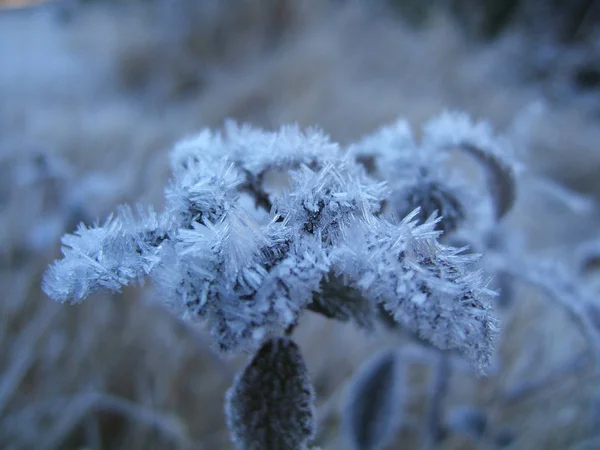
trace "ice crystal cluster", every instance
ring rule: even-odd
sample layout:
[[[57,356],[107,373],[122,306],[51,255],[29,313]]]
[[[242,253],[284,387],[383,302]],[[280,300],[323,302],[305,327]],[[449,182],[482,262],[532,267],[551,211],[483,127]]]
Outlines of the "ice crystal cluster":
[[[341,320],[352,320],[363,328],[373,328],[383,311],[404,328],[439,348],[459,352],[481,368],[488,364],[497,327],[490,310],[485,280],[472,266],[476,257],[438,242],[443,229],[454,229],[466,214],[467,190],[443,175],[438,165],[443,158],[444,146],[463,145],[462,140],[486,135],[462,115],[447,115],[428,124],[421,148],[417,148],[403,122],[379,131],[345,150],[317,130],[304,131],[289,125],[274,132],[228,123],[221,132],[204,131],[177,144],[171,154],[172,179],[165,192],[167,205],[160,214],[151,209],[122,207],[102,224],[91,227],[80,225],[76,232],[63,238],[63,258],[50,266],[43,280],[43,290],[55,300],[77,302],[100,290],[119,291],[123,286],[151,277],[159,298],[188,319],[204,319],[212,331],[215,343],[222,351],[255,350],[267,338],[281,335],[295,326],[302,312],[307,309]]]

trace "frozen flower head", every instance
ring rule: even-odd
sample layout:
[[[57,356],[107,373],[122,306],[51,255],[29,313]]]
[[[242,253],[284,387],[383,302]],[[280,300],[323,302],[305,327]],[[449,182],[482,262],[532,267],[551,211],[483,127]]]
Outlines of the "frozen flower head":
[[[488,293],[479,273],[468,269],[474,258],[439,243],[438,219],[433,210],[458,220],[464,216],[450,189],[407,194],[419,175],[417,170],[388,165],[389,151],[368,154],[380,180],[373,177],[354,158],[358,153],[342,154],[338,146],[319,131],[285,127],[274,133],[229,123],[221,133],[205,131],[176,145],[171,157],[173,177],[166,190],[167,206],[161,214],[140,209],[135,216],[127,207],[100,226],[80,227],[75,234],[63,237],[64,258],[54,263],[44,276],[43,290],[55,300],[77,302],[99,289],[117,291],[124,285],[151,276],[161,300],[188,320],[204,319],[212,330],[215,345],[225,351],[256,349],[266,338],[281,335],[295,325],[305,308],[335,319],[350,320],[365,328],[372,328],[383,309],[403,327],[440,348],[459,351],[482,368],[488,363],[496,331],[487,301]],[[383,212],[385,203],[392,204],[407,217],[400,221],[387,219]],[[406,133],[400,128],[386,130],[388,140],[407,141]],[[398,175],[408,178],[404,185],[398,180]]]

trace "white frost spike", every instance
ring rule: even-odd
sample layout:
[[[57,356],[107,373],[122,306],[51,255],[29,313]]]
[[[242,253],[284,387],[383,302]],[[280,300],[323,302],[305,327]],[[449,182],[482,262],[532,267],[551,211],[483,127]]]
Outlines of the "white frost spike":
[[[358,142],[348,148],[348,153],[366,168],[368,173],[374,173],[376,170],[383,173],[386,173],[386,163],[397,158],[397,151],[405,151],[415,148],[415,142],[408,123],[404,120],[399,120],[392,124],[381,128],[374,133],[364,137]]]
[[[166,195],[168,202],[167,210],[172,217],[176,217],[183,221],[182,225],[190,223],[195,221],[201,223],[205,220],[214,222],[220,219],[237,202],[239,195],[238,189],[243,180],[227,159],[222,158],[218,160],[202,161],[189,161],[186,169],[175,172],[176,178],[166,190]]]
[[[42,288],[51,298],[61,301],[79,302],[94,292],[104,289],[118,292],[120,288],[134,281],[141,281],[154,267],[159,262],[158,253],[159,244],[166,238],[166,223],[151,210],[146,213],[139,209],[140,219],[136,220],[130,208],[122,207],[116,217],[110,216],[103,226],[89,227],[80,225],[75,234],[65,235],[62,240],[64,258],[50,266],[42,281]]]
[[[174,172],[181,170],[188,170],[192,164],[202,161],[206,162],[211,159],[217,159],[222,156],[225,151],[221,135],[210,130],[205,129],[196,135],[182,140],[176,144],[170,154],[170,159],[171,167]]]
[[[225,134],[230,159],[241,169],[255,177],[261,178],[269,170],[277,169],[282,170],[297,169],[302,165],[317,168],[325,161],[338,160],[341,156],[338,144],[330,141],[329,137],[317,129],[309,129],[304,132],[296,125],[283,126],[277,132],[270,132],[252,127],[248,125],[238,125],[234,122],[227,122],[225,129]]]

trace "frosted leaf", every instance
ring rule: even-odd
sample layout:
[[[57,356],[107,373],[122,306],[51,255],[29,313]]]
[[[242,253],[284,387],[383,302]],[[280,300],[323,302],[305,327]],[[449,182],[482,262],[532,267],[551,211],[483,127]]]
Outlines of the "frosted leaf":
[[[309,247],[302,249],[293,249],[288,255],[265,272],[259,285],[246,298],[238,295],[221,297],[212,310],[212,314],[217,318],[213,333],[222,350],[234,350],[241,342],[253,346],[252,340],[256,341],[269,334],[282,334],[289,327],[295,325],[300,314],[310,302],[314,292],[318,290],[322,278],[329,269],[326,258]]]
[[[130,208],[122,207],[116,216],[109,218],[103,226],[87,227],[81,224],[74,234],[66,235],[62,238],[64,258],[51,265],[45,274],[42,283],[42,288],[50,298],[61,301],[78,302],[95,292],[102,290],[109,290],[117,292],[124,286],[134,281],[140,281],[159,263],[158,248],[163,240],[167,238],[166,222],[160,218],[151,210],[147,212],[139,211],[139,219],[135,218]]]
[[[344,164],[338,164],[336,168],[331,164],[327,164],[320,170],[315,172],[305,166],[299,172],[294,174],[292,181],[292,189],[274,203],[275,211],[287,220],[292,227],[296,228],[298,233],[305,233],[312,234],[319,232],[326,242],[331,243],[342,225],[353,221],[360,217],[378,212],[386,192],[385,185],[371,181],[364,182],[358,177],[348,173]]]
[[[294,342],[286,338],[275,338],[265,342],[244,370],[236,379],[233,386],[226,394],[226,412],[228,425],[237,448],[241,450],[301,450],[306,448],[315,431],[314,394],[307,369],[299,348]]]
[[[330,273],[322,283],[319,291],[314,294],[313,300],[308,307],[311,311],[324,315],[326,317],[344,322],[351,321],[363,329],[372,330],[376,321],[377,311],[371,301],[367,298],[357,289],[348,286],[342,277]]]
[[[239,178],[240,190],[248,192],[255,197],[256,202],[267,210],[271,209],[269,196],[263,186],[264,180],[269,171],[282,170],[295,170],[303,166],[319,169],[325,161],[338,160],[341,156],[338,145],[331,142],[327,136],[314,128],[303,133],[298,126],[286,126],[275,132],[258,129],[247,125],[239,125],[234,122],[227,122],[223,135],[204,130],[195,137],[190,137],[175,146],[171,159],[171,163],[174,171],[186,171],[196,177],[203,172],[207,175],[215,171],[223,158],[235,167],[235,172]]]
[[[369,174],[379,179],[387,181],[392,194],[386,197],[387,210],[397,218],[403,218],[419,207],[422,221],[435,212],[444,217],[439,227],[444,231],[449,232],[459,227],[466,217],[467,205],[474,204],[473,197],[464,182],[449,171],[445,164],[447,155],[443,152],[434,151],[430,148],[423,148],[414,141],[407,122],[399,121],[394,124],[383,127],[348,148],[348,152],[367,169]]]
[[[514,169],[514,162],[510,161],[510,156],[503,148],[502,142],[494,136],[490,126],[484,122],[473,123],[467,114],[454,112],[443,114],[427,123],[424,130],[423,145],[434,148],[445,149],[457,148],[475,159],[482,167],[486,173],[489,189],[494,203],[496,219],[503,217],[510,209],[515,201],[516,189]]]
[[[445,233],[453,231],[460,226],[461,222],[465,219],[466,215],[464,208],[459,200],[460,194],[452,191],[450,187],[442,185],[438,182],[422,179],[419,182],[405,188],[392,198],[394,209],[402,218],[407,215],[416,208],[420,208],[418,218],[423,222],[428,219],[431,215],[437,213],[443,218],[440,222],[439,229]]]
[[[343,409],[343,428],[346,434],[350,439],[355,450],[376,450],[384,448],[390,440],[399,424],[401,416],[404,378],[400,366],[400,362],[393,351],[383,351],[375,356],[365,364],[354,377],[349,387],[348,396]]]
[[[446,232],[453,231],[468,222],[488,224],[487,199],[469,185],[465,177],[451,168],[448,150],[458,149],[477,161],[486,174],[494,208],[493,221],[501,217],[511,208],[515,196],[514,163],[505,150],[506,143],[493,135],[489,126],[484,123],[472,123],[467,115],[456,113],[446,113],[426,124],[422,141],[416,144],[405,121],[401,121],[381,128],[348,148],[349,154],[365,167],[369,174],[379,179],[388,181],[392,193],[387,199],[388,211],[398,217],[403,217],[416,208],[421,207],[421,221],[436,211],[442,218],[440,228]]]
[[[222,156],[226,150],[221,135],[210,130],[204,129],[196,135],[183,139],[175,145],[170,154],[171,169],[175,172],[182,170],[191,170],[192,165],[212,159],[217,159]]]
[[[202,223],[206,220],[210,222],[218,221],[237,201],[239,196],[238,188],[242,181],[241,177],[227,160],[194,161],[190,160],[186,169],[176,172],[177,176],[166,190],[165,194],[167,199],[167,210],[170,216],[178,219],[181,226],[189,226],[193,222]]]
[[[490,293],[486,288],[480,273],[467,270],[469,265],[478,259],[478,255],[463,255],[460,249],[443,246],[435,240],[440,231],[435,231],[435,219],[419,226],[407,219],[401,228],[386,223],[378,223],[376,228],[366,235],[358,227],[347,232],[348,241],[331,256],[333,268],[347,275],[349,285],[358,289],[374,304],[382,304],[398,323],[421,338],[444,350],[457,350],[482,369],[489,364],[497,332],[497,326],[489,302]]]
[[[310,129],[304,132],[296,125],[284,126],[275,132],[271,132],[246,126],[240,126],[232,122],[228,122],[225,129],[225,133],[232,161],[245,172],[256,178],[261,178],[267,170],[278,169],[287,170],[297,168],[303,165],[317,169],[325,162],[339,159],[341,155],[337,144],[330,141],[328,136],[316,129]]]
[[[225,129],[225,137],[228,148],[229,159],[232,161],[244,178],[243,190],[251,194],[255,199],[257,205],[268,211],[271,206],[271,198],[265,186],[265,179],[272,171],[293,171],[305,166],[317,170],[327,161],[337,161],[341,156],[339,146],[329,140],[328,136],[316,129],[310,129],[304,132],[297,126],[284,126],[275,132],[271,132],[254,128],[247,125],[240,126],[233,122],[227,122]]]
[[[416,146],[413,136],[408,123],[404,120],[399,120],[392,124],[382,127],[372,134],[366,136],[348,148],[349,155],[356,159],[359,163],[363,165],[369,174],[374,175],[378,173],[388,175],[389,168],[387,164],[397,158],[399,153],[413,152]]]

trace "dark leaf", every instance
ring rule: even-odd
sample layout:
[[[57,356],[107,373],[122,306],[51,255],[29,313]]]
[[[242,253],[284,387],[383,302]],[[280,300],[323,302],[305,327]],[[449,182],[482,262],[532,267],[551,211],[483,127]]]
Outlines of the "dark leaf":
[[[516,196],[516,186],[515,177],[512,168],[507,165],[492,153],[468,143],[465,143],[458,148],[478,161],[485,171],[489,187],[494,203],[496,219],[502,218],[513,206]]]
[[[237,378],[233,386],[227,393],[226,410],[228,425],[237,447],[244,450],[303,450],[315,432],[315,421],[313,404],[314,394],[307,369],[298,346],[289,339],[281,337],[267,340],[258,351],[245,369]]]
[[[307,308],[316,313],[321,314],[328,318],[338,320],[343,322],[352,321],[360,327],[367,330],[373,330],[376,317],[376,311],[369,300],[358,290],[348,286],[341,277],[330,274],[327,280],[321,283],[320,291],[314,294],[313,301],[309,304]]]
[[[383,448],[392,436],[399,422],[401,409],[402,379],[399,369],[399,363],[394,351],[384,351],[376,356],[365,365],[352,382],[343,414],[345,431],[349,436],[354,448],[358,450],[375,450]]]

